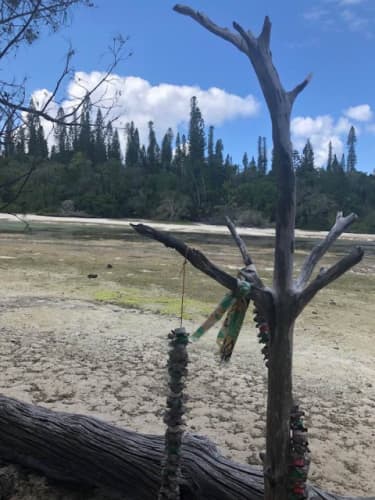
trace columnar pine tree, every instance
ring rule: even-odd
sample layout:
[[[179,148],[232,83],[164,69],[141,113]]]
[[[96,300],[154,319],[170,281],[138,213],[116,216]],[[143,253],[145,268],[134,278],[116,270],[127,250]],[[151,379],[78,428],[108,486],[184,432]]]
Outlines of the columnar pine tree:
[[[112,136],[112,140],[110,148],[110,154],[107,159],[111,159],[116,160],[120,162],[121,160],[121,150],[120,143],[119,134],[117,129],[115,129]]]
[[[44,135],[44,130],[43,128],[40,124],[37,131],[38,155],[41,159],[47,159],[48,157],[48,147],[47,142]]]
[[[35,158],[39,158],[43,159],[48,157],[48,148],[46,140],[45,140],[43,127],[41,125],[39,116],[32,112],[28,113],[26,121],[27,135],[28,154]],[[36,108],[32,99],[30,102],[30,109],[35,110]]]
[[[264,137],[259,136],[258,139],[258,156],[257,163],[258,171],[260,175],[264,175],[266,174],[267,166],[267,161],[266,142],[266,138]]]
[[[210,125],[208,133],[207,148],[207,161],[209,166],[212,166],[214,162],[214,126]]]
[[[109,160],[112,156],[112,150],[111,152],[113,137],[113,127],[111,122],[109,121],[106,126],[105,133],[105,139],[106,155]]]
[[[351,126],[348,136],[347,141],[348,152],[347,159],[347,168],[346,170],[349,174],[354,172],[357,162],[357,157],[355,149],[355,145],[357,141],[356,136],[356,134],[354,126]]]
[[[100,107],[97,112],[95,123],[94,134],[94,162],[98,164],[105,162],[107,157],[106,147],[105,140],[105,131],[104,122],[101,110],[100,111]]]
[[[68,135],[68,142],[67,149],[71,152],[77,152],[79,149],[79,138],[80,126],[79,128],[76,112],[74,112],[73,115],[72,120],[72,124],[69,128]],[[78,125],[73,125],[73,124],[77,124]]]
[[[218,139],[215,144],[215,161],[217,165],[221,168],[223,167],[224,160],[223,151],[224,153],[224,148],[223,141],[220,139]]]
[[[56,151],[58,153],[61,160],[64,160],[66,153],[68,149],[68,135],[67,130],[65,124],[61,122],[65,114],[65,113],[62,107],[59,107],[57,114],[57,120],[60,120],[56,124],[54,130],[54,137],[55,141]]]
[[[27,146],[28,154],[32,156],[37,156],[39,148],[38,145],[38,129],[40,125],[40,121],[38,116],[33,113],[29,113],[26,120],[27,134]],[[35,105],[33,99],[31,99],[29,107],[30,109],[35,110]]]
[[[177,131],[175,142],[175,149],[173,157],[173,165],[177,173],[180,177],[182,176],[183,166],[183,157],[181,141],[180,133],[178,132]]]
[[[303,172],[314,171],[315,168],[314,163],[314,153],[313,148],[309,139],[308,139],[303,149],[303,150],[300,163],[300,171]]]
[[[26,145],[25,130],[25,126],[21,125],[18,129],[16,135],[16,154],[20,156],[21,156],[25,155],[26,151]]]
[[[82,108],[82,113],[80,118],[80,122],[78,135],[77,142],[77,150],[84,154],[86,158],[92,159],[94,156],[94,139],[91,130],[90,122],[91,110],[92,107],[90,98],[87,96],[84,101]]]
[[[242,165],[244,170],[246,171],[249,167],[249,161],[247,153],[245,152],[242,158]]]
[[[249,177],[254,178],[257,174],[257,164],[253,155],[252,157],[249,164]]]
[[[140,145],[139,134],[138,130],[135,126],[133,120],[131,123],[126,125],[126,135],[127,139],[125,159],[125,163],[127,167],[133,167],[139,165],[140,161]]]
[[[154,129],[154,125],[152,121],[149,121],[148,125],[149,129],[149,135],[148,137],[149,141],[147,149],[147,165],[150,171],[156,171],[159,165],[160,159],[160,149],[156,139],[156,137]]]
[[[15,135],[13,115],[10,115],[8,119],[7,119],[4,136],[4,156],[6,157],[10,157],[14,156],[16,148],[15,139]]]
[[[162,167],[166,170],[170,170],[172,162],[173,151],[172,150],[173,132],[171,128],[168,128],[168,129],[162,140],[161,151],[161,163]]]
[[[197,103],[197,99],[194,95],[191,100],[190,117],[188,137],[189,143],[188,166],[188,171],[189,175],[187,181],[195,212],[194,217],[198,217],[203,209],[203,206],[206,200],[206,188],[203,169],[204,169],[205,159],[205,138],[204,121],[200,110]]]
[[[333,157],[332,143],[333,142],[329,141],[328,150],[327,171],[331,171],[332,167]]]

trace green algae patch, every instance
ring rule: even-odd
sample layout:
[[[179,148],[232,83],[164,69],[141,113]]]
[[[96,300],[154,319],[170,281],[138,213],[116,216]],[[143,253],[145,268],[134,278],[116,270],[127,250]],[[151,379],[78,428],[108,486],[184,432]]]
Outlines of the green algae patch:
[[[129,289],[117,290],[100,290],[94,293],[94,299],[101,302],[113,304],[126,308],[132,308],[170,316],[180,316],[181,308],[181,298],[177,296],[168,295],[157,289],[151,289],[147,291],[133,288]],[[210,303],[203,303],[200,301],[184,297],[184,311],[183,318],[187,320],[206,315],[210,313],[214,305]]]

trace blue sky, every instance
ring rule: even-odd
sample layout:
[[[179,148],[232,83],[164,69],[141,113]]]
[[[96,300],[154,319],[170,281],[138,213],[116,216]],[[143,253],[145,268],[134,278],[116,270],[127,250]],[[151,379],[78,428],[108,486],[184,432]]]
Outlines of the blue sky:
[[[79,74],[64,88],[65,94],[60,96],[68,104],[79,91],[77,81],[94,84],[108,61],[106,50],[113,36],[120,34],[130,38],[125,47],[133,54],[120,63],[107,95],[117,95],[121,91],[116,110],[121,127],[132,118],[145,138],[148,120],[153,119],[159,138],[170,127],[184,131],[188,117],[190,96],[197,95],[207,125],[214,124],[216,137],[223,138],[226,153],[230,153],[235,161],[240,161],[244,151],[255,155],[258,135],[266,136],[270,147],[270,119],[255,75],[246,57],[225,41],[216,37],[188,18],[171,11],[175,2],[167,0],[96,0],[96,7],[91,9],[80,7],[75,9],[68,27],[53,35],[47,34],[31,47],[21,48],[15,58],[10,58],[3,73],[28,77],[28,93],[36,92],[37,99],[43,100],[42,89],[51,90],[62,66],[69,42],[75,49],[74,68]],[[350,126],[355,125],[358,136],[358,168],[371,173],[375,167],[375,85],[373,57],[375,46],[375,0],[215,0],[191,0],[190,6],[204,12],[219,25],[230,27],[233,19],[258,35],[265,14],[269,15],[273,24],[272,41],[273,58],[285,87],[290,89],[311,71],[314,79],[299,98],[294,108],[292,128],[294,145],[300,148],[309,137],[314,145],[318,165],[324,162],[330,139],[339,157],[346,149],[346,137]]]

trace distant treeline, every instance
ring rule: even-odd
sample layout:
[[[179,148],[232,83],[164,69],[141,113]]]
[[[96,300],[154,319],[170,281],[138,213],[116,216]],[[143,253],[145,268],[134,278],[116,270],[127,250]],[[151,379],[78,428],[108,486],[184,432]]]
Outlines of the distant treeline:
[[[259,137],[255,155],[244,154],[241,165],[235,164],[230,155],[224,155],[223,140],[214,138],[214,127],[206,128],[197,100],[194,96],[191,101],[190,119],[187,135],[167,130],[160,145],[156,138],[153,122],[149,122],[148,145],[141,144],[138,130],[133,122],[128,124],[125,131],[119,132],[110,122],[106,123],[100,110],[94,111],[87,98],[80,119],[70,126],[56,124],[54,132],[54,145],[50,151],[38,116],[30,114],[24,126],[15,128],[10,120],[4,135],[0,161],[0,210],[9,212],[80,215],[221,222],[228,213],[240,224],[262,226],[271,225],[275,219],[275,202],[276,198],[275,177],[277,166],[272,158],[267,158],[266,138]],[[356,212],[361,219],[352,229],[363,232],[375,232],[375,177],[358,171],[355,147],[357,141],[353,126],[348,136],[346,157],[337,158],[330,145],[325,168],[316,168],[311,142],[307,142],[302,152],[294,151],[294,158],[297,180],[297,227],[309,229],[329,229],[338,211]],[[126,133],[126,150],[124,159],[121,153],[119,133]],[[57,117],[63,116],[63,110],[59,110]]]

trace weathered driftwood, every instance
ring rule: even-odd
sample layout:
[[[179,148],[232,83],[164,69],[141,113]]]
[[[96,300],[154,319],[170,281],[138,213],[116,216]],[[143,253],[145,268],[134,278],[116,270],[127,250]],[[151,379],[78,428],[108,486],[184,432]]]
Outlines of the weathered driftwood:
[[[157,498],[164,447],[164,440],[163,436],[144,435],[114,426],[91,417],[52,411],[43,407],[31,405],[0,395],[0,456],[3,460],[31,468],[55,480],[89,486],[99,487],[111,492],[114,498],[121,498],[125,500],[153,500]],[[223,457],[212,442],[201,436],[186,434],[183,442],[181,500],[263,500],[263,474],[261,468],[236,463]],[[309,490],[309,498],[329,500],[361,500],[360,497],[347,497],[326,493],[310,485]],[[374,496],[366,500],[375,500]]]

